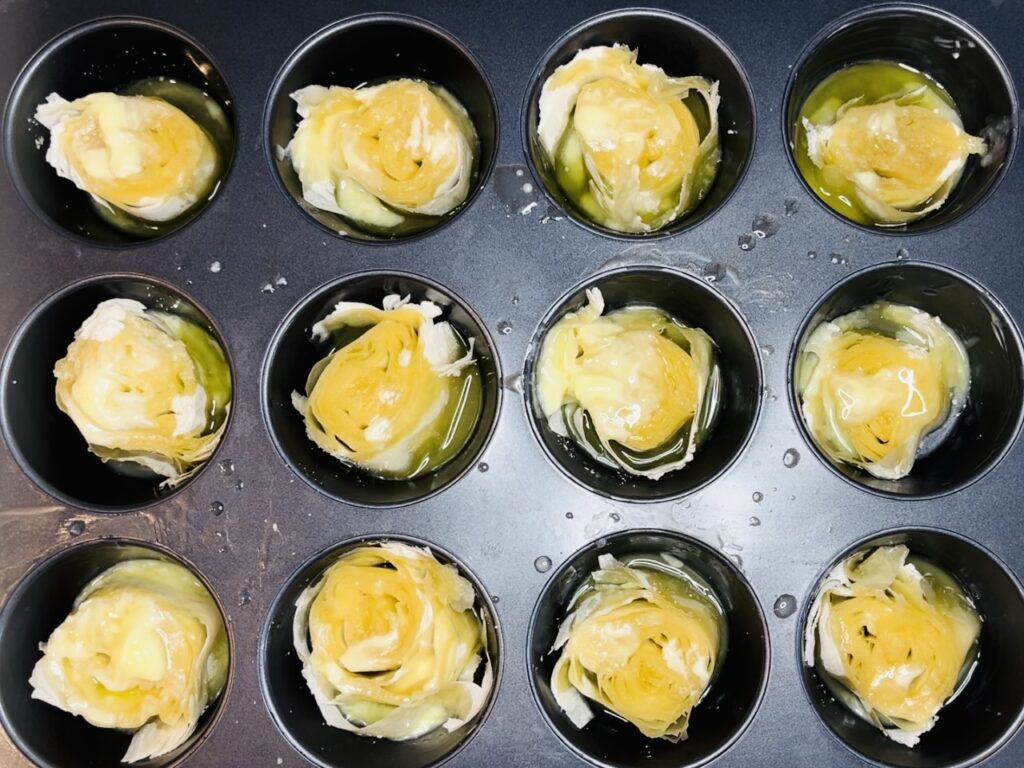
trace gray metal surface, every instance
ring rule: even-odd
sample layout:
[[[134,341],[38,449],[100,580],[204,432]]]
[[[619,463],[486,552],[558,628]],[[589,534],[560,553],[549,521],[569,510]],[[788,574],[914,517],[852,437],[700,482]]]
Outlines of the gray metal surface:
[[[495,597],[505,640],[506,668],[496,707],[485,726],[453,766],[578,765],[546,727],[530,696],[525,671],[526,622],[546,575],[533,569],[540,554],[556,562],[603,532],[641,526],[671,526],[719,547],[741,565],[761,598],[772,635],[772,676],[758,718],[716,766],[861,765],[824,730],[801,689],[794,635],[798,613],[782,620],[771,613],[776,597],[792,593],[802,605],[814,576],[836,553],[858,537],[896,524],[933,524],[974,536],[1024,576],[1020,507],[1024,440],[986,479],[953,496],[929,502],[895,502],[857,491],[817,462],[797,432],[785,393],[787,352],[800,318],[830,285],[856,268],[907,256],[955,266],[993,288],[1019,323],[1024,319],[1024,261],[1020,256],[1024,216],[1024,163],[1018,157],[994,196],[972,215],[938,232],[905,238],[868,233],[840,222],[813,201],[788,166],[778,118],[786,77],[805,41],[834,16],[859,5],[853,0],[771,4],[752,1],[665,3],[717,32],[744,62],[757,100],[758,134],[750,171],[734,198],[712,219],[674,239],[632,246],[590,233],[555,215],[538,191],[539,205],[521,215],[529,200],[506,195],[500,182],[525,162],[520,140],[520,107],[530,73],[547,46],[571,25],[612,5],[603,2],[523,0],[506,4],[386,2],[235,3],[5,0],[0,3],[0,93],[7,93],[20,67],[43,42],[77,22],[112,13],[146,14],[182,27],[210,49],[234,92],[240,132],[234,169],[219,198],[196,223],[162,242],[119,251],[86,247],[52,231],[23,205],[6,175],[0,183],[0,339],[4,343],[34,304],[60,285],[103,271],[131,270],[167,278],[210,308],[224,330],[236,364],[236,412],[219,460],[181,494],[147,511],[117,516],[88,515],[56,504],[30,484],[6,451],[0,453],[0,596],[44,553],[86,537],[125,535],[158,541],[190,557],[214,583],[231,619],[236,670],[225,717],[190,765],[303,765],[269,720],[259,692],[255,654],[265,609],[289,574],[310,554],[352,534],[402,532],[434,540],[465,560]],[[529,431],[520,395],[509,391],[483,467],[427,503],[395,510],[349,509],[318,494],[292,475],[270,444],[258,405],[258,382],[265,348],[278,322],[297,300],[330,278],[369,267],[411,270],[440,281],[464,297],[492,329],[505,374],[518,372],[539,317],[568,287],[605,264],[647,261],[672,264],[712,276],[746,316],[765,356],[766,388],[762,419],[749,449],[725,476],[697,495],[672,504],[628,505],[606,501],[573,485],[548,463]],[[321,26],[353,13],[387,9],[420,14],[448,28],[479,56],[500,100],[500,163],[480,199],[449,228],[407,245],[368,247],[325,236],[273,185],[261,142],[261,115],[268,86],[290,50]],[[974,25],[1002,52],[1019,90],[1024,82],[1024,5],[1018,0],[939,2]],[[778,232],[744,251],[738,241],[761,213],[776,217]],[[1024,737],[1018,736],[988,764],[994,767],[1024,764]],[[0,766],[26,765],[5,737],[0,736]],[[783,455],[794,448],[801,457],[794,467],[784,466]],[[220,517],[210,511],[214,501],[225,505]],[[789,197],[799,209],[786,216]]]

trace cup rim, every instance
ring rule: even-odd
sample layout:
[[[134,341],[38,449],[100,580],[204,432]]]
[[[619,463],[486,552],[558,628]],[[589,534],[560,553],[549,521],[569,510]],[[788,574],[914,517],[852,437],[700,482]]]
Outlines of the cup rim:
[[[489,180],[498,158],[501,140],[499,104],[492,85],[484,67],[468,46],[443,27],[417,15],[395,12],[366,12],[349,16],[323,26],[308,36],[291,51],[280,66],[270,84],[259,121],[263,151],[275,186],[305,220],[310,221],[322,232],[349,243],[368,247],[392,246],[414,242],[443,230],[475,204]],[[493,113],[495,129],[494,146],[490,156],[480,158],[476,181],[468,197],[451,212],[442,216],[437,223],[421,231],[402,236],[388,237],[365,237],[348,234],[327,226],[312,216],[285,186],[277,167],[277,149],[271,138],[271,123],[276,99],[285,79],[297,63],[316,46],[341,32],[354,28],[390,22],[405,25],[437,36],[463,56],[480,77]]]
[[[383,510],[403,508],[424,502],[451,488],[467,476],[487,450],[497,428],[503,405],[502,368],[497,349],[486,325],[469,303],[453,290],[423,275],[399,269],[374,269],[353,272],[330,280],[315,287],[295,303],[277,325],[265,350],[261,364],[259,397],[264,426],[277,453],[291,472],[311,488],[329,499],[358,508]],[[336,291],[347,284],[368,278],[396,278],[414,282],[448,297],[476,323],[482,332],[484,345],[488,348],[495,372],[495,408],[484,439],[472,458],[466,462],[466,466],[449,480],[423,495],[396,502],[357,502],[329,491],[308,477],[284,449],[272,425],[270,399],[268,391],[271,365],[285,333],[308,304],[321,295]],[[476,429],[486,427],[481,419]],[[452,462],[461,454],[455,453]]]
[[[520,138],[522,150],[535,185],[541,189],[548,203],[564,213],[568,220],[585,231],[616,241],[632,243],[657,241],[684,234],[717,216],[737,192],[744,182],[757,149],[758,120],[757,105],[747,73],[740,60],[729,45],[708,27],[692,18],[665,9],[646,6],[634,6],[603,12],[580,21],[558,36],[544,52],[531,72],[520,109]],[[679,229],[668,231],[671,224],[662,229],[646,233],[631,233],[615,231],[601,226],[578,214],[557,200],[538,171],[531,152],[533,132],[528,115],[535,91],[539,93],[540,75],[564,43],[576,34],[605,21],[624,17],[644,17],[661,20],[681,25],[706,38],[722,51],[738,74],[751,108],[751,141],[746,160],[734,184],[713,210],[699,220],[682,225]],[[696,207],[676,220],[682,222],[694,212]]]
[[[588,275],[560,295],[541,316],[527,345],[522,377],[525,414],[531,433],[545,458],[560,474],[585,491],[614,501],[641,504],[653,504],[674,501],[700,492],[732,469],[748,449],[760,425],[763,409],[764,368],[755,338],[745,318],[734,302],[713,286],[681,268],[653,263],[637,263],[599,270]],[[751,350],[756,369],[758,384],[758,395],[746,434],[729,460],[703,481],[678,493],[639,497],[597,489],[572,474],[553,456],[544,440],[543,429],[533,411],[535,363],[547,334],[555,322],[567,313],[564,306],[574,294],[591,287],[597,287],[606,280],[630,273],[649,273],[688,281],[716,298],[738,323]]]
[[[826,457],[813,438],[802,416],[800,399],[796,392],[795,369],[800,351],[800,339],[809,332],[811,323],[822,304],[853,282],[871,273],[895,269],[928,270],[941,273],[964,284],[977,293],[991,311],[1003,321],[1009,332],[1007,336],[1024,361],[1024,342],[1021,331],[1012,315],[993,292],[977,280],[949,266],[926,260],[887,261],[865,267],[846,275],[817,297],[797,326],[791,340],[786,369],[786,386],[791,415],[804,442],[818,461],[834,475],[860,491],[882,498],[903,501],[931,501],[963,491],[981,480],[1002,463],[1012,450],[1024,427],[1024,406],[1018,413],[1012,432],[1004,447],[970,478],[966,482],[935,491],[915,494],[909,494],[868,486],[847,475]]]
[[[204,305],[182,289],[162,278],[137,272],[119,271],[89,275],[58,287],[33,304],[17,325],[0,357],[0,436],[19,468],[35,487],[51,498],[70,507],[105,515],[120,515],[144,510],[165,502],[180,493],[203,475],[220,452],[231,427],[236,407],[227,408],[222,436],[210,456],[199,467],[194,475],[178,486],[143,502],[117,505],[105,505],[88,502],[65,493],[44,479],[26,459],[13,435],[6,395],[10,386],[10,368],[26,334],[42,312],[81,289],[116,281],[130,281],[152,284],[170,293],[180,295],[197,310],[213,331],[214,338],[223,352],[228,366],[232,387],[231,405],[235,405],[237,383],[235,363],[229,343],[220,324]]]
[[[668,528],[640,527],[616,531],[591,539],[565,558],[550,574],[538,594],[527,625],[525,648],[525,665],[531,697],[545,724],[563,746],[573,754],[596,768],[617,768],[614,764],[603,761],[579,749],[567,739],[555,725],[541,701],[533,672],[532,644],[537,628],[541,607],[558,577],[565,572],[572,563],[589,551],[601,548],[610,551],[617,541],[639,535],[674,539],[707,552],[724,565],[741,586],[752,598],[761,627],[765,651],[760,682],[750,710],[733,733],[714,751],[694,762],[679,766],[679,768],[698,768],[719,758],[739,741],[756,717],[765,698],[772,671],[772,641],[763,607],[755,589],[741,569],[718,550],[695,536]],[[581,577],[580,583],[590,576],[586,574]]]
[[[893,236],[902,237],[933,233],[962,222],[988,202],[1002,183],[1017,151],[1020,108],[1014,80],[1008,67],[996,48],[976,27],[949,11],[924,3],[895,0],[862,7],[840,14],[818,29],[801,49],[790,69],[782,94],[779,112],[782,143],[789,166],[805,193],[820,207],[841,223],[860,231],[883,237]],[[914,228],[910,226],[881,227],[853,221],[829,206],[813,191],[796,164],[794,149],[790,146],[792,126],[787,116],[787,108],[794,89],[796,77],[813,54],[838,32],[859,21],[887,16],[900,11],[932,17],[958,28],[973,40],[991,59],[1000,73],[1011,103],[1011,128],[1007,151],[1001,166],[983,194],[966,209],[944,221]],[[929,221],[929,215],[910,224]]]
[[[214,708],[210,719],[192,745],[163,768],[175,768],[182,765],[196,754],[211,736],[225,715],[226,707],[234,686],[236,645],[233,625],[212,582],[193,560],[164,544],[130,536],[112,535],[103,535],[58,545],[41,553],[10,588],[0,603],[0,635],[6,632],[11,607],[33,583],[41,569],[52,565],[76,550],[109,547],[136,547],[153,551],[186,568],[205,588],[215,603],[223,624],[228,645],[228,672],[224,688],[216,699],[208,704],[204,713]],[[0,700],[0,724],[18,753],[34,765],[35,761],[22,745],[22,740],[11,727],[8,715]],[[78,590],[79,594],[86,584],[82,584]]]
[[[976,540],[962,533],[936,525],[920,524],[889,527],[862,535],[832,558],[824,568],[815,574],[808,588],[799,614],[794,640],[795,657],[801,688],[819,723],[837,743],[841,744],[849,753],[877,768],[894,768],[894,764],[878,760],[858,750],[838,734],[823,717],[809,689],[806,670],[810,669],[812,675],[819,676],[816,668],[805,665],[803,657],[804,638],[810,606],[816,597],[818,589],[830,571],[845,559],[870,546],[877,540],[902,535],[912,536],[918,534],[937,535],[953,539],[978,551],[998,567],[1008,578],[1024,602],[1024,586],[1013,571],[999,556]],[[1024,706],[993,746],[974,756],[957,762],[945,764],[938,768],[968,768],[986,761],[1008,744],[1024,724]]]
[[[239,119],[234,110],[235,98],[223,68],[211,52],[192,35],[180,28],[164,21],[146,16],[133,14],[116,14],[101,16],[78,23],[51,37],[36,50],[15,76],[4,104],[2,127],[3,137],[3,156],[8,178],[21,200],[51,231],[84,245],[114,251],[125,251],[172,238],[195,224],[224,193],[233,173],[237,151]],[[36,202],[29,192],[17,163],[14,145],[13,104],[19,100],[28,79],[49,56],[68,43],[93,32],[118,27],[147,29],[160,32],[184,41],[202,53],[219,76],[230,98],[228,115],[234,143],[229,157],[224,158],[224,167],[212,194],[196,207],[196,212],[179,226],[153,237],[122,242],[101,241],[64,227],[52,219]],[[76,193],[87,194],[76,188]]]
[[[421,537],[402,533],[366,533],[348,537],[319,549],[307,557],[284,579],[269,605],[258,631],[256,654],[258,684],[264,706],[279,733],[291,748],[312,764],[321,768],[333,768],[324,762],[293,737],[271,703],[270,685],[266,670],[269,636],[274,618],[281,611],[284,595],[303,572],[319,560],[363,545],[372,546],[392,541],[428,549],[432,555],[441,555],[442,560],[456,567],[459,573],[472,584],[476,597],[490,618],[494,632],[496,648],[491,651],[494,680],[483,707],[475,717],[471,728],[449,752],[436,762],[429,764],[429,768],[437,768],[453,759],[464,750],[482,729],[494,708],[503,678],[505,642],[497,610],[491,596],[478,576],[464,562],[447,549]],[[310,582],[322,575],[322,570]]]

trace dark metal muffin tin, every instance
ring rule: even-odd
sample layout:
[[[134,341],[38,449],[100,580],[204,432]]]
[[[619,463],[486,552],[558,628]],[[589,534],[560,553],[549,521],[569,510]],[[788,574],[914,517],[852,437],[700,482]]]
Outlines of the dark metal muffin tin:
[[[606,3],[525,1],[511,6],[390,2],[383,8],[362,2],[209,4],[47,2],[0,4],[0,92],[8,93],[23,65],[51,38],[100,15],[130,12],[169,23],[196,40],[210,55],[230,94],[238,131],[234,164],[216,198],[189,226],[155,242],[115,249],[49,226],[24,203],[10,177],[0,182],[0,338],[6,342],[39,302],[65,285],[107,273],[140,273],[169,283],[209,311],[225,340],[235,371],[235,408],[222,447],[210,465],[181,491],[141,510],[111,515],[55,501],[32,482],[8,451],[0,455],[0,596],[6,597],[44,557],[96,538],[115,537],[156,543],[187,558],[209,580],[229,619],[234,659],[231,684],[189,765],[301,765],[305,762],[272,724],[259,684],[258,644],[271,604],[299,565],[336,543],[357,536],[409,535],[437,543],[465,565],[491,595],[501,629],[503,670],[492,711],[449,766],[581,765],[546,725],[528,684],[528,623],[551,571],[582,546],[616,532],[640,528],[677,530],[717,550],[742,571],[760,602],[770,635],[770,674],[761,705],[745,731],[715,762],[715,766],[861,765],[863,761],[829,734],[805,688],[798,652],[801,613],[822,570],[854,543],[902,526],[948,529],[978,542],[1017,574],[1024,573],[1020,516],[1024,445],[1010,431],[1007,451],[984,476],[960,491],[923,500],[891,499],[859,489],[813,458],[789,399],[789,353],[802,320],[839,281],[863,267],[924,261],[955,269],[991,291],[1017,325],[1024,323],[1024,263],[1019,254],[1024,222],[1024,165],[1013,160],[973,206],[970,216],[898,236],[850,225],[818,205],[791,167],[783,131],[784,92],[805,45],[839,16],[862,6],[850,0],[819,3],[673,2],[662,6],[706,26],[735,54],[749,80],[757,115],[748,172],[714,214],[671,238],[622,240],[575,226],[532,178],[523,144],[524,100],[546,51],[575,25],[614,7]],[[415,273],[459,297],[489,330],[505,389],[496,426],[474,469],[431,498],[404,507],[360,508],[333,499],[302,482],[277,453],[262,415],[262,368],[273,335],[301,298],[337,278],[367,270]],[[763,374],[760,413],[752,438],[729,469],[700,490],[676,499],[639,504],[598,495],[564,478],[531,434],[519,375],[541,319],[566,292],[600,270],[633,265],[679,268],[705,281],[738,309],[757,342]],[[374,247],[326,233],[281,192],[267,158],[264,112],[273,82],[293,50],[321,29],[356,14],[381,10],[422,15],[448,32],[478,59],[497,99],[497,161],[481,192],[447,226],[414,239]],[[1024,80],[1024,7],[1016,1],[937,3],[978,30],[1001,56],[1018,90]],[[956,708],[940,726],[992,732],[982,702],[968,712]],[[1024,763],[1024,740],[1017,735],[986,764],[1010,767]],[[0,737],[0,765],[17,768],[28,761],[6,737]],[[1000,687],[1018,691],[1024,683],[1013,666],[998,669]],[[967,59],[966,41],[953,36],[938,47]],[[3,657],[4,678],[30,674]],[[1021,619],[988,616],[992,633]],[[133,80],[134,57],[117,62]]]
[[[944,709],[940,716],[955,727],[937,727],[912,750],[907,750],[858,717],[851,716],[850,711],[833,696],[816,668],[803,666],[803,676],[807,692],[823,723],[849,748],[866,759],[903,768],[971,766],[993,754],[1016,732],[1024,718],[1024,691],[1017,672],[1005,673],[1014,667],[1024,635],[1024,601],[1019,580],[987,550],[963,535],[929,527],[904,527],[854,543],[823,569],[821,577],[811,588],[802,611],[800,625],[805,626],[811,602],[819,584],[836,565],[850,557],[869,552],[878,547],[905,545],[911,552],[940,567],[953,576],[984,618],[978,648],[985,648],[986,660],[978,665],[968,685]]]
[[[601,768],[629,768],[637,764],[656,768],[692,768],[703,764],[726,752],[741,735],[757,713],[769,676],[770,646],[765,618],[754,592],[733,561],[712,546],[678,533],[661,530],[635,529],[604,536],[576,551],[555,571],[542,593],[530,621],[528,644],[529,679],[536,701],[553,732],[573,751]],[[725,630],[719,665],[707,692],[689,720],[686,739],[676,742],[647,739],[633,726],[595,706],[593,721],[582,729],[576,728],[556,702],[551,686],[551,675],[559,654],[550,653],[568,605],[590,573],[598,568],[600,556],[608,554],[619,559],[660,552],[678,559],[711,586],[722,607]]]
[[[52,393],[54,363],[65,356],[70,338],[100,302],[115,299],[139,301],[149,309],[172,312],[209,331],[224,349],[226,343],[208,313],[169,283],[135,274],[103,274],[65,286],[47,298],[26,318],[12,339],[4,364],[0,389],[4,430],[8,447],[24,471],[39,486],[64,503],[98,512],[121,512],[137,510],[170,497],[192,481],[190,477],[172,489],[162,487],[162,478],[143,471],[132,472],[129,465],[106,464],[90,452],[73,422],[58,407]]]
[[[441,764],[466,747],[485,724],[494,702],[494,693],[499,686],[506,658],[494,604],[471,571],[437,543],[399,535],[390,537],[390,541],[416,547],[428,547],[441,563],[455,566],[473,585],[477,598],[474,609],[484,625],[484,652],[489,661],[494,684],[481,711],[463,727],[451,732],[440,728],[420,738],[408,741],[377,740],[357,735],[326,725],[311,695],[293,646],[293,625],[296,599],[343,555],[355,549],[380,543],[380,537],[361,536],[342,542],[302,563],[273,601],[260,641],[258,661],[262,688],[277,727],[288,736],[307,759],[324,768],[344,768],[350,765],[386,764],[414,768],[428,768]],[[475,679],[479,683],[485,671],[482,664]]]
[[[0,710],[15,742],[37,765],[54,768],[72,765],[98,768],[119,763],[131,737],[115,730],[95,728],[81,718],[70,718],[60,710],[37,701],[29,701],[31,687],[21,669],[31,669],[40,656],[37,638],[47,636],[66,616],[75,598],[86,585],[105,570],[121,562],[141,559],[166,561],[187,567],[211,592],[213,587],[194,566],[172,551],[145,541],[121,538],[100,538],[58,551],[34,568],[19,584],[8,604],[0,630],[0,652],[7,661],[0,673]],[[167,754],[142,763],[153,768],[167,768],[181,764],[190,757],[213,731],[223,716],[230,693],[229,683],[224,694],[203,713],[194,732],[181,746]],[[229,682],[238,659],[229,629]],[[223,604],[217,605],[223,617]]]
[[[37,106],[53,92],[71,100],[87,93],[110,90],[118,91],[139,80],[161,77],[201,89],[224,111],[226,121],[235,134],[237,129],[231,94],[223,77],[211,55],[186,33],[158,20],[139,18],[114,17],[81,23],[52,40],[30,60],[11,94],[4,117],[5,153],[12,179],[27,204],[54,227],[89,241],[113,246],[135,244],[147,240],[137,235],[130,235],[106,222],[86,195],[68,195],[67,182],[54,173],[37,145],[48,131],[33,118]],[[189,212],[161,229],[170,233],[191,222],[218,197],[213,193],[210,200],[193,207]],[[216,142],[221,156],[221,180],[230,170],[234,153],[234,141]]]

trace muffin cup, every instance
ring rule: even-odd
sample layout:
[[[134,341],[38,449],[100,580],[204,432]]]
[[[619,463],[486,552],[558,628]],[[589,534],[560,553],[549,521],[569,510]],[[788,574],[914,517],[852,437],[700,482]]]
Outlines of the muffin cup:
[[[289,578],[271,606],[259,642],[258,659],[261,688],[265,703],[275,724],[285,738],[305,759],[322,768],[346,768],[363,765],[388,765],[397,768],[435,768],[458,754],[481,728],[493,705],[503,675],[502,640],[495,609],[486,590],[473,573],[452,554],[427,541],[408,536],[387,534],[361,536],[343,541],[311,557]],[[453,564],[472,584],[476,594],[476,607],[483,619],[494,678],[493,687],[483,708],[470,722],[450,734],[442,727],[413,740],[403,741],[370,738],[327,725],[303,676],[301,663],[295,652],[292,631],[296,601],[302,592],[342,555],[361,546],[380,544],[387,541],[428,548],[442,564]]]
[[[160,21],[130,16],[100,18],[72,28],[44,45],[18,75],[6,106],[4,125],[4,156],[15,185],[27,205],[54,229],[91,245],[124,246],[147,242],[178,230],[197,218],[209,205],[227,176],[233,161],[236,128],[232,97],[218,65],[200,44],[184,32]],[[223,110],[231,129],[229,136],[213,137],[221,155],[220,179],[213,194],[173,222],[161,223],[159,231],[152,236],[128,233],[111,225],[99,214],[89,194],[75,187],[71,181],[59,177],[45,159],[50,132],[33,118],[37,107],[54,91],[70,101],[98,91],[119,91],[137,81],[160,76],[197,87],[218,103]]]
[[[273,177],[282,191],[310,218],[331,234],[369,243],[392,242],[427,233],[447,224],[470,205],[486,182],[495,161],[498,141],[497,101],[481,65],[467,47],[444,30],[423,19],[396,13],[376,13],[353,16],[325,27],[308,38],[288,57],[272,84],[264,112],[264,144]],[[310,85],[356,87],[400,78],[422,79],[443,86],[465,107],[477,131],[478,143],[473,179],[467,199],[451,212],[401,236],[379,235],[336,213],[316,208],[304,199],[301,184],[289,158],[282,156],[300,121],[291,93]]]
[[[876,533],[850,546],[824,569],[802,605],[797,652],[805,690],[814,709],[829,731],[857,756],[874,764],[902,768],[951,768],[977,764],[992,755],[1015,734],[1024,719],[1024,685],[1018,661],[1024,638],[1024,592],[1019,581],[1003,563],[979,544],[959,534],[935,528],[906,527]],[[982,618],[979,662],[966,686],[956,698],[940,711],[935,728],[924,734],[916,747],[910,748],[894,742],[835,699],[815,668],[803,664],[802,647],[810,606],[827,574],[850,555],[880,546],[905,544],[912,554],[932,562],[954,577],[974,604]]]
[[[979,205],[997,188],[1015,150],[1019,122],[1017,96],[1007,67],[990,43],[968,23],[942,10],[912,3],[891,3],[860,9],[839,17],[813,37],[796,60],[783,98],[782,127],[792,169],[816,202],[841,219],[865,230],[887,234],[918,233],[948,225]],[[800,110],[809,95],[827,76],[848,65],[874,61],[891,61],[908,65],[931,76],[949,92],[960,113],[967,133],[988,139],[992,156],[983,163],[978,156],[970,156],[962,177],[944,204],[937,210],[916,221],[899,226],[876,227],[853,222],[829,206],[810,188],[793,159]]]
[[[481,319],[454,293],[423,277],[405,272],[371,272],[355,273],[317,288],[298,303],[283,321],[272,339],[264,364],[262,387],[262,409],[273,443],[288,466],[310,486],[336,500],[364,507],[398,507],[427,499],[459,480],[474,466],[488,444],[499,414],[501,398],[500,367],[492,341]],[[311,327],[330,313],[339,301],[364,302],[379,307],[387,294],[410,296],[413,303],[428,299],[443,308],[442,320],[448,320],[464,339],[474,338],[474,357],[480,369],[483,397],[479,420],[468,442],[455,457],[432,472],[407,480],[376,478],[327,454],[307,436],[303,416],[291,404],[292,391],[304,394],[309,371],[330,351],[312,340]]]
[[[14,588],[0,613],[0,657],[5,661],[0,667],[0,719],[12,741],[25,757],[41,768],[71,768],[118,765],[130,742],[130,734],[91,725],[86,720],[31,697],[30,673],[42,654],[39,647],[68,615],[79,592],[95,577],[117,563],[138,559],[157,559],[183,565],[206,587],[216,602],[226,629],[229,646],[229,669],[225,689],[200,717],[197,727],[187,741],[171,753],[138,764],[151,768],[167,768],[180,765],[197,751],[221,718],[232,686],[234,666],[233,637],[222,606],[209,582],[193,565],[177,554],[156,544],[123,538],[102,538],[63,548],[35,565]]]
[[[769,635],[763,612],[750,584],[735,565],[717,551],[692,537],[666,530],[638,529],[615,533],[583,546],[556,570],[540,594],[528,630],[527,670],[533,696],[548,726],[569,749],[589,763],[604,768],[693,768],[721,756],[742,734],[756,714],[767,685],[770,662]],[[709,583],[723,607],[727,624],[727,642],[722,663],[703,700],[695,707],[690,718],[687,739],[676,743],[644,737],[634,726],[603,711],[598,704],[591,705],[596,717],[582,729],[576,727],[556,703],[550,685],[552,671],[559,654],[551,652],[559,627],[578,588],[598,566],[599,555],[610,554],[620,558],[633,554],[667,553],[673,555]]]
[[[124,512],[143,508],[173,496],[191,483],[215,457],[219,447],[201,469],[171,490],[159,488],[163,478],[142,469],[134,473],[107,463],[89,451],[87,443],[70,417],[56,407],[54,364],[65,356],[76,331],[101,301],[117,298],[138,300],[149,308],[171,312],[199,325],[213,335],[224,352],[234,381],[234,370],[225,340],[207,311],[174,286],[156,278],[128,273],[97,275],[62,288],[39,303],[15,331],[0,368],[0,424],[8,446],[19,465],[36,485],[62,503],[98,512]],[[229,409],[227,429],[233,415]]]
[[[675,269],[656,266],[628,266],[593,275],[563,296],[546,314],[533,335],[523,372],[524,398],[531,430],[547,457],[573,482],[606,498],[635,502],[654,502],[677,498],[701,489],[727,470],[744,450],[753,433],[761,408],[762,367],[756,342],[738,310],[706,282]],[[698,445],[691,463],[654,481],[600,464],[570,439],[552,433],[538,403],[535,382],[538,360],[546,334],[566,313],[576,311],[587,303],[586,290],[597,287],[602,291],[607,312],[631,305],[651,305],[665,311],[688,325],[703,329],[714,342],[722,376],[722,394],[716,420],[707,437]]]
[[[742,180],[750,161],[756,133],[756,116],[753,95],[746,75],[736,56],[714,33],[691,19],[664,10],[633,8],[604,13],[582,22],[561,36],[545,53],[533,73],[522,111],[522,142],[532,174],[551,202],[565,211],[568,217],[586,229],[609,237],[628,240],[668,237],[688,229],[710,217],[729,199]],[[701,76],[719,83],[719,122],[721,157],[715,181],[706,196],[691,210],[669,225],[652,233],[625,233],[607,228],[589,218],[562,190],[537,135],[540,95],[545,82],[559,66],[566,64],[583,48],[617,44],[626,44],[639,53],[639,63],[659,65],[670,76]]]
[[[1006,455],[1020,431],[1024,412],[1024,352],[1019,332],[1009,314],[986,288],[950,268],[923,262],[878,265],[856,272],[833,287],[804,318],[790,352],[788,383],[790,404],[802,435],[817,457],[832,471],[858,488],[883,496],[907,499],[933,498],[961,490],[983,477]],[[859,468],[830,458],[818,447],[802,416],[800,398],[796,390],[795,370],[801,347],[820,324],[879,300],[912,306],[938,317],[957,334],[967,348],[971,379],[968,399],[949,435],[925,453],[919,454],[909,475],[896,481],[877,478]]]

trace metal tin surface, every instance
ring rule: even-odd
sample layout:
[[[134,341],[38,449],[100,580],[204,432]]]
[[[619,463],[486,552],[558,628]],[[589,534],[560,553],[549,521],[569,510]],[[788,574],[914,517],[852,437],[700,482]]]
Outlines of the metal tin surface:
[[[990,550],[1020,576],[1024,571],[1020,515],[1024,441],[1019,439],[991,472],[960,492],[919,502],[880,497],[855,488],[824,466],[803,439],[787,396],[788,354],[802,319],[833,285],[856,269],[888,262],[924,260],[955,268],[990,289],[1020,326],[1024,323],[1024,262],[1019,255],[1024,227],[1024,162],[1013,158],[998,187],[976,210],[937,230],[893,236],[843,222],[816,202],[791,167],[781,125],[786,82],[807,41],[839,15],[861,6],[854,0],[810,2],[669,2],[660,5],[705,25],[730,47],[746,70],[755,100],[757,133],[748,171],[735,192],[715,214],[677,236],[642,242],[604,237],[571,222],[532,182],[522,142],[522,105],[536,64],[556,39],[579,22],[616,6],[603,2],[485,4],[445,2],[168,3],[111,0],[26,2],[0,1],[0,93],[8,94],[21,68],[44,43],[77,23],[112,14],[136,14],[168,22],[190,34],[212,54],[233,95],[237,133],[234,166],[217,196],[192,224],[158,241],[117,249],[92,245],[52,229],[22,202],[8,172],[0,182],[0,342],[5,345],[37,302],[69,283],[105,272],[137,272],[170,282],[207,308],[224,335],[236,374],[231,426],[213,463],[181,492],[144,510],[111,516],[58,504],[32,483],[7,450],[0,452],[0,598],[6,597],[35,562],[72,543],[110,535],[156,542],[184,555],[210,580],[228,615],[236,654],[233,679],[221,718],[188,766],[305,765],[274,726],[260,693],[257,646],[268,608],[292,572],[312,555],[346,538],[404,533],[435,542],[466,563],[493,597],[504,641],[504,670],[495,705],[484,725],[450,766],[583,765],[549,730],[532,698],[527,678],[527,628],[535,603],[550,574],[534,567],[540,557],[558,564],[582,545],[610,532],[636,528],[674,528],[718,549],[741,568],[764,608],[771,640],[770,678],[759,711],[742,737],[714,762],[714,766],[862,766],[821,724],[802,686],[796,638],[801,611],[821,570],[853,542],[895,526],[935,526],[966,535]],[[489,328],[507,385],[495,431],[476,469],[442,492],[412,506],[388,509],[353,508],[316,492],[294,474],[275,451],[260,410],[262,365],[276,327],[303,296],[340,276],[369,269],[417,273],[461,296]],[[752,439],[729,471],[696,493],[673,501],[637,504],[603,498],[569,481],[549,462],[531,432],[518,378],[539,322],[558,298],[592,272],[632,264],[670,265],[712,282],[742,313],[760,347],[765,383],[760,417]],[[318,29],[354,14],[384,10],[420,15],[450,32],[478,57],[498,99],[499,139],[496,165],[479,196],[448,225],[411,241],[372,246],[327,235],[275,184],[264,148],[263,112],[271,84],[290,53]],[[1024,88],[1024,2],[1017,0],[935,2],[977,28],[1003,57],[1018,91]],[[1019,734],[985,764],[1008,767],[1024,764],[1024,739]],[[16,768],[30,763],[0,734],[0,765]],[[772,612],[780,596],[799,610]]]

